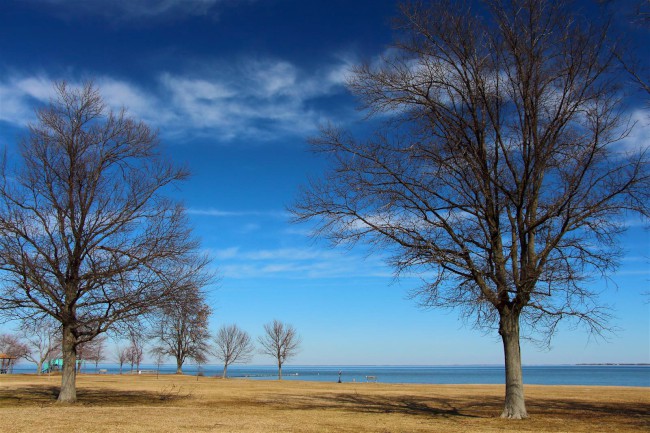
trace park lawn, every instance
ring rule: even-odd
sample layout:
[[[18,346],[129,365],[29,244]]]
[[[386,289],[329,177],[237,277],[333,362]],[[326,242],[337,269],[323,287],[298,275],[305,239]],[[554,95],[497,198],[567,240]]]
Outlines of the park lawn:
[[[78,404],[60,405],[55,403],[60,376],[2,375],[0,379],[0,420],[2,432],[87,432],[383,432],[645,432],[650,431],[650,392],[649,388],[565,386],[526,386],[526,397],[530,418],[522,421],[501,420],[499,416],[503,402],[503,386],[485,385],[407,385],[372,383],[332,383],[297,381],[262,381],[174,375],[79,375],[78,380]]]

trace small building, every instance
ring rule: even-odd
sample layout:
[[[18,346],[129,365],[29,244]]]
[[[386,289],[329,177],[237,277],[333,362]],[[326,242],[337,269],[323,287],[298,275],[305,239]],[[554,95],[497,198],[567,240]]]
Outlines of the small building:
[[[13,366],[17,358],[14,356],[8,354],[2,353],[0,353],[0,374],[11,374],[13,370]]]

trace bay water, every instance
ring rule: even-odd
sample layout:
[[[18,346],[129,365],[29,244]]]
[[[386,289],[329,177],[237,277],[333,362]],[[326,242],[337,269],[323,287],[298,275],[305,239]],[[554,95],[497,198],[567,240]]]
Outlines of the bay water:
[[[504,366],[488,365],[428,366],[303,366],[284,365],[283,370],[283,380],[294,380],[334,382],[339,381],[339,373],[342,382],[369,382],[390,383],[429,384],[504,384]],[[650,365],[531,365],[523,367],[524,384],[556,385],[628,386],[641,387],[650,387]],[[228,377],[238,379],[261,380],[277,380],[277,366],[267,366],[233,365],[228,368]],[[189,375],[220,376],[222,372],[222,365],[210,365],[198,366],[189,364],[183,367],[184,373]],[[158,366],[151,364],[143,364],[140,368],[145,373],[175,374],[175,366],[167,365]],[[107,374],[119,374],[119,367],[115,364],[99,364],[96,368]],[[30,364],[21,363],[14,368],[14,373],[31,373],[35,370]],[[82,373],[93,373],[97,371],[94,365],[87,364],[82,369]],[[128,365],[123,368],[124,374],[132,374]]]

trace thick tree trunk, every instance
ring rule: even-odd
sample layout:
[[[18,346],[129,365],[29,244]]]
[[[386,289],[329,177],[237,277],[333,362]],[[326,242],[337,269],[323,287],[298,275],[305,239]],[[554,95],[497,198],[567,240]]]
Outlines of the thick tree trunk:
[[[58,399],[58,403],[75,403],[77,398],[76,393],[76,363],[77,359],[76,340],[72,332],[72,329],[67,325],[63,325],[62,345],[63,367],[61,387]]]
[[[224,380],[227,376],[227,364],[224,364],[224,367],[222,377]]]
[[[182,368],[183,362],[180,358],[177,358],[177,367],[176,374],[183,374]]]
[[[43,363],[42,361],[37,363],[37,375],[42,375],[43,371]]]
[[[278,380],[282,380],[282,363],[278,363]]]
[[[525,405],[520,345],[519,326],[519,312],[500,312],[500,320],[499,333],[502,339],[504,348],[506,385],[505,407],[501,417],[512,419],[523,419],[528,417]]]

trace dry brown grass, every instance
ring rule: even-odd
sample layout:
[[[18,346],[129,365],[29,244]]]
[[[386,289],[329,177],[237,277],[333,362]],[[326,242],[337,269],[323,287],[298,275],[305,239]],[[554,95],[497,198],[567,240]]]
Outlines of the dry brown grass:
[[[0,378],[0,416],[2,432],[91,432],[418,432],[629,432],[650,431],[650,392],[647,388],[531,386],[526,387],[529,420],[509,421],[498,418],[503,400],[502,386],[478,385],[394,385],[359,383],[330,383],[287,381],[224,380],[206,377],[176,376],[104,376],[82,375],[78,378],[78,404],[67,406],[55,404],[60,377],[4,375]]]

